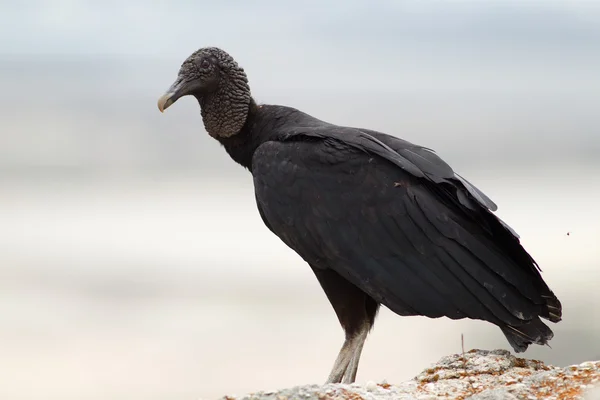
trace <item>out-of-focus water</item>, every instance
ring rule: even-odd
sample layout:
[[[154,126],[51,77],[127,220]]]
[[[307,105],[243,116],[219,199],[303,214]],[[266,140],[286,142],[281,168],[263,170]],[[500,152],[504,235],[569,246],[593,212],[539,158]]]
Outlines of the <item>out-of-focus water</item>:
[[[265,228],[255,208],[250,177],[234,182],[209,180],[205,176],[175,175],[143,179],[103,180],[63,179],[39,181],[17,180],[0,188],[0,343],[0,399],[106,399],[216,398],[221,395],[324,381],[344,337],[333,312],[310,269]],[[556,334],[550,348],[532,347],[525,355],[561,365],[600,358],[600,295],[598,291],[600,247],[598,167],[580,166],[564,167],[548,165],[527,171],[499,169],[467,175],[500,205],[499,215],[520,233],[524,243],[543,268],[544,276],[564,304],[564,321],[552,327]],[[386,379],[393,382],[410,378],[443,355],[460,351],[460,334],[464,332],[466,348],[509,348],[499,329],[481,322],[403,318],[383,310],[367,343],[358,377],[359,381]]]

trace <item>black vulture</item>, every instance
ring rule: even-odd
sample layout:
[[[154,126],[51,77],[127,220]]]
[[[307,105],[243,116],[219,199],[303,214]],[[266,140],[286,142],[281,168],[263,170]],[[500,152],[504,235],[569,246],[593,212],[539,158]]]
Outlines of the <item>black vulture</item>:
[[[196,51],[183,62],[174,83],[157,102],[161,113],[182,96],[193,95],[199,103],[205,131],[220,143],[233,160],[250,171],[253,178],[257,208],[264,224],[311,267],[334,310],[345,333],[345,340],[328,378],[327,383],[354,383],[363,346],[381,304],[400,316],[447,317],[453,319],[467,318],[487,321],[498,326],[515,352],[524,352],[530,344],[546,345],[554,333],[540,318],[556,323],[562,316],[561,303],[543,280],[538,265],[523,247],[517,234],[493,213],[497,207],[487,196],[458,174],[432,150],[383,133],[367,129],[334,125],[287,106],[259,104],[252,97],[246,73],[228,53],[216,47],[205,47]]]

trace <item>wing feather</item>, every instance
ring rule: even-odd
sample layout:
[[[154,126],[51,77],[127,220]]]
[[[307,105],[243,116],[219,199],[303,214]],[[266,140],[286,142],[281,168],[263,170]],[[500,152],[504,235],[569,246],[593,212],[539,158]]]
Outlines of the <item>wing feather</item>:
[[[354,137],[350,143],[338,140],[269,142],[260,146],[254,155],[253,170],[257,202],[261,215],[271,230],[308,262],[318,268],[331,268],[363,290],[376,300],[401,315],[423,315],[431,317],[470,318],[487,320],[494,323],[518,326],[543,314],[547,296],[552,294],[533,267],[524,263],[532,259],[527,256],[511,257],[507,252],[516,251],[514,247],[503,247],[502,238],[494,237],[494,230],[485,224],[478,224],[475,211],[447,201],[430,180],[421,179],[397,162],[391,163],[388,156],[377,156],[388,146]],[[375,143],[376,149],[372,151],[366,143]]]

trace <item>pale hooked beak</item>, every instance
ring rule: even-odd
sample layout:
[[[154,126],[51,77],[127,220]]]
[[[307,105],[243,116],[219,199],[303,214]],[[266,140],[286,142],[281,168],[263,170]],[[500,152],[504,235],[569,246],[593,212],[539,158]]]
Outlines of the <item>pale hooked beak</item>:
[[[162,112],[165,110],[181,97],[186,94],[184,91],[185,88],[183,79],[178,78],[165,93],[159,98],[157,103],[159,111]]]

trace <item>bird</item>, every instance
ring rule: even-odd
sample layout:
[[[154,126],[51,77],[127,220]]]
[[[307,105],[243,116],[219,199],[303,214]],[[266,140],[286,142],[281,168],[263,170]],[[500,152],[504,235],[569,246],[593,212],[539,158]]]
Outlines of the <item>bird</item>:
[[[482,320],[498,326],[515,352],[522,353],[532,344],[546,345],[555,334],[541,319],[556,323],[562,319],[562,304],[541,276],[541,268],[521,244],[519,235],[495,214],[498,206],[479,189],[452,169],[434,150],[379,131],[330,123],[290,106],[258,103],[252,94],[246,72],[229,53],[218,47],[200,47],[183,61],[173,83],[157,102],[161,113],[185,95],[197,98],[205,131],[218,142],[232,160],[250,172],[253,182],[256,207],[266,227],[309,265],[331,305],[344,332],[344,340],[325,383],[355,383],[363,346],[382,305],[399,316]]]

